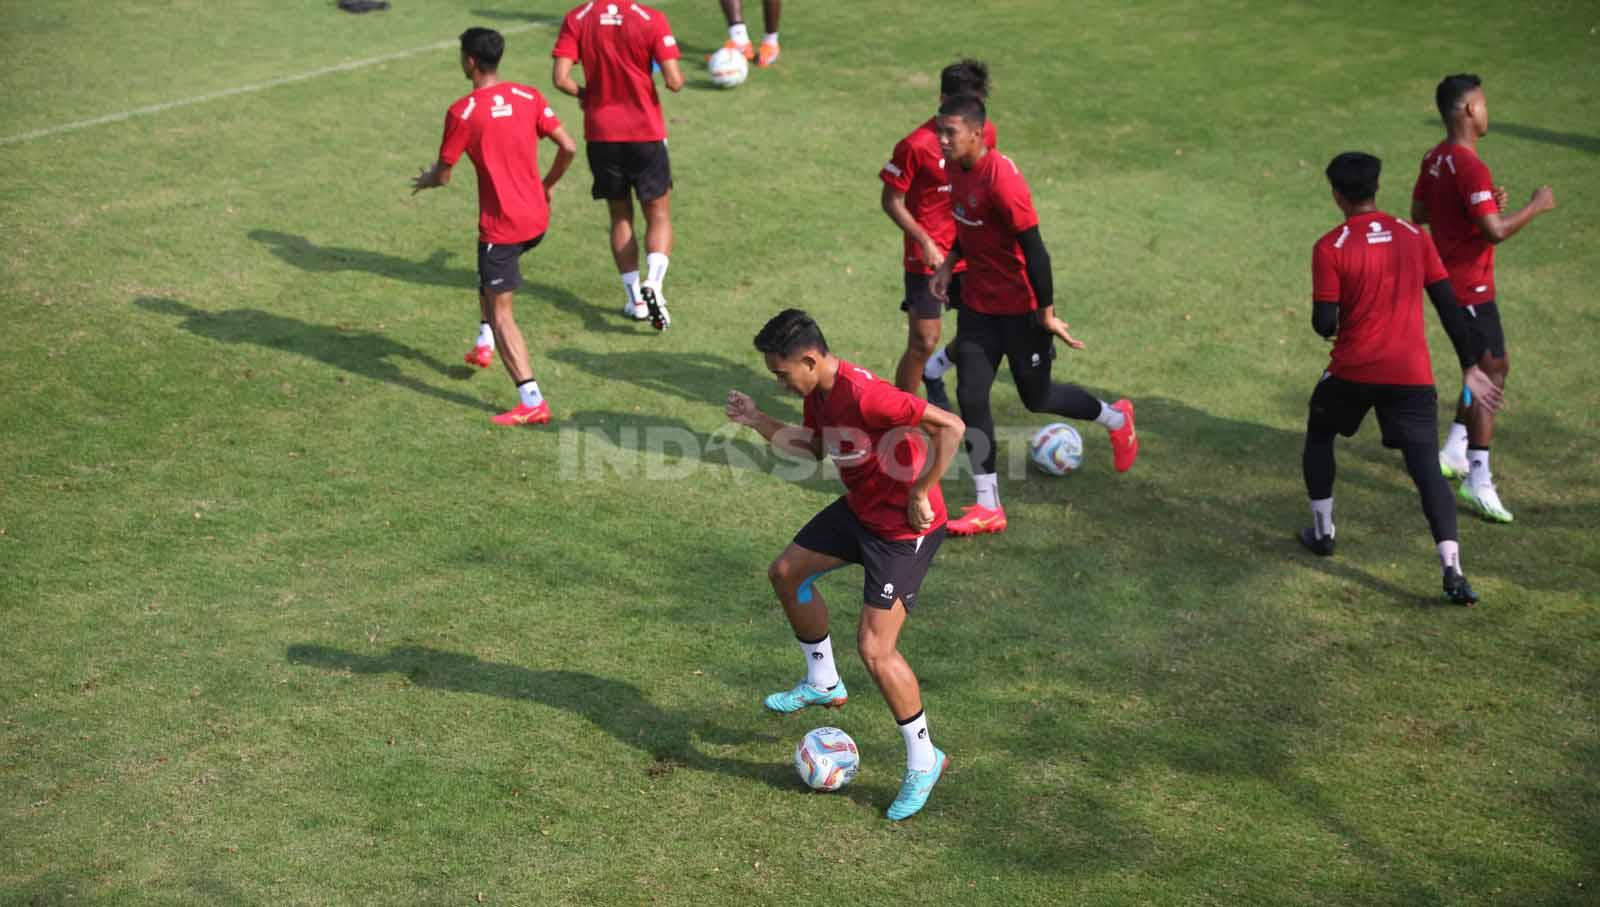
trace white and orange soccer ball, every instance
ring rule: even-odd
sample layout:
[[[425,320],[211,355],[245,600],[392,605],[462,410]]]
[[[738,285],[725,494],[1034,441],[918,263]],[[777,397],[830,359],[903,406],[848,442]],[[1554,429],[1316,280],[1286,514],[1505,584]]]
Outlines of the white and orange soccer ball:
[[[738,49],[725,46],[712,54],[708,60],[708,68],[712,83],[717,87],[726,89],[736,87],[744,83],[748,75],[749,63]]]
[[[1030,440],[1030,459],[1041,471],[1054,476],[1064,476],[1078,469],[1082,462],[1083,442],[1078,432],[1071,426],[1064,423],[1052,423],[1038,430]]]
[[[857,746],[847,733],[835,727],[823,727],[812,730],[805,735],[795,749],[794,762],[798,775],[813,790],[826,792],[839,790],[851,782],[857,775],[860,765]]]

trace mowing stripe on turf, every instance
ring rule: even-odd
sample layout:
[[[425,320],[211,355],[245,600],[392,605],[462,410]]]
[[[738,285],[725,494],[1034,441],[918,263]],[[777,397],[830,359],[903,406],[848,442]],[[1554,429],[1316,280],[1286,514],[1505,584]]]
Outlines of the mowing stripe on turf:
[[[370,58],[325,67],[301,73],[215,92],[169,101],[0,138],[0,147],[100,125],[124,121],[137,117],[255,92],[338,73],[350,71],[419,54],[457,46],[456,38]],[[540,27],[545,23],[529,23],[500,30],[502,34],[514,34]]]

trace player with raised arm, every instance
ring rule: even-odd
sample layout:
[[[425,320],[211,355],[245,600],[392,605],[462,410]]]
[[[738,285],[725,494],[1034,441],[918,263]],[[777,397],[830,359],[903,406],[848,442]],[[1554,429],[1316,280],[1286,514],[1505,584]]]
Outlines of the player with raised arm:
[[[769,320],[754,340],[769,370],[788,391],[804,397],[802,426],[792,426],[762,412],[746,393],[730,390],[725,415],[735,423],[752,427],[785,455],[819,460],[827,454],[837,467],[847,493],[812,518],[768,569],[769,578],[803,651],[808,673],[793,689],[768,695],[764,705],[773,712],[790,713],[809,706],[842,707],[848,694],[833,661],[828,609],[813,583],[824,574],[855,562],[865,567],[864,601],[857,633],[858,652],[899,725],[907,750],[907,768],[900,791],[886,813],[897,821],[919,812],[947,766],[947,757],[932,744],[916,676],[898,649],[898,638],[945,533],[946,513],[939,483],[960,445],[965,427],[961,419],[833,355],[815,321],[801,311],[789,308]]]
[[[587,158],[593,175],[592,198],[607,201],[610,223],[610,246],[625,292],[625,315],[650,322],[658,332],[671,325],[663,287],[673,240],[670,204],[672,180],[665,123],[651,68],[659,63],[666,88],[677,93],[686,82],[678,63],[680,52],[664,12],[637,3],[615,4],[589,2],[572,9],[565,17],[552,52],[554,87],[578,99],[583,110]],[[635,234],[633,197],[636,193],[646,223],[644,279],[639,278],[639,245]],[[585,83],[579,86],[571,73],[575,64],[583,67]]]
[[[915,393],[919,380],[925,384],[928,401],[947,410],[952,409],[940,372],[930,377],[923,371],[938,349],[944,303],[932,295],[929,288],[931,278],[955,241],[956,225],[951,213],[950,188],[945,159],[939,143],[936,118],[931,117],[895,145],[891,157],[879,173],[882,182],[881,205],[888,217],[904,233],[904,298],[900,306],[908,320],[907,344],[896,371],[894,384],[902,390]],[[988,69],[980,60],[964,59],[941,70],[940,103],[953,96],[968,95],[987,100],[989,88]],[[967,269],[964,262],[957,264],[947,294],[952,308],[960,305],[961,274]],[[984,144],[991,150],[997,145],[993,122],[984,123]]]
[[[721,4],[728,26],[729,38],[723,47],[739,51],[747,60],[757,59],[757,52],[752,44],[744,21],[742,0],[721,0]],[[781,16],[781,0],[762,0],[765,33],[760,47],[758,67],[769,67],[778,61],[780,54],[778,30]]]
[[[569,167],[577,148],[538,89],[523,84],[503,81],[497,76],[505,40],[496,30],[471,27],[460,35],[460,65],[474,90],[448,108],[438,160],[412,180],[413,193],[450,184],[453,168],[465,152],[476,169],[480,216],[477,258],[481,320],[479,337],[465,361],[482,369],[491,365],[496,347],[501,350],[506,370],[517,387],[520,399],[518,407],[492,418],[500,425],[530,425],[548,422],[551,414],[531,369],[525,342],[513,316],[513,297],[522,280],[519,257],[540,243],[549,224],[549,193]],[[540,179],[537,150],[540,138],[550,138],[558,151],[544,177]]]
[[[1540,214],[1556,207],[1550,186],[1536,188],[1527,204],[1513,214],[1502,213],[1507,198],[1504,188],[1494,184],[1489,170],[1476,153],[1477,141],[1488,132],[1488,114],[1480,78],[1470,73],[1446,76],[1436,87],[1436,104],[1446,130],[1446,138],[1425,155],[1413,193],[1411,217],[1417,224],[1428,224],[1474,338],[1484,352],[1478,366],[1503,390],[1509,365],[1495,287],[1494,247],[1512,236]],[[1508,523],[1514,518],[1500,500],[1490,469],[1490,448],[1494,430],[1494,409],[1480,405],[1465,391],[1438,460],[1445,477],[1465,479],[1457,495],[1489,521]]]
[[[1461,571],[1455,502],[1436,464],[1437,403],[1420,302],[1425,291],[1450,338],[1463,371],[1463,383],[1472,390],[1478,405],[1491,410],[1500,405],[1501,391],[1477,364],[1482,350],[1458,304],[1449,275],[1428,235],[1408,222],[1385,213],[1375,205],[1382,162],[1372,155],[1351,151],[1335,157],[1326,168],[1334,202],[1346,219],[1316,242],[1313,252],[1313,330],[1334,342],[1330,361],[1311,398],[1303,457],[1303,471],[1314,523],[1298,533],[1301,544],[1320,556],[1332,555],[1336,536],[1333,513],[1335,435],[1355,436],[1367,412],[1375,408],[1384,446],[1399,449],[1418,493],[1437,548],[1445,597],[1456,604],[1471,605],[1478,599]]]
[[[957,225],[956,242],[930,281],[934,297],[947,299],[958,262],[967,262],[955,337],[949,354],[958,369],[957,396],[961,414],[978,438],[967,444],[978,500],[949,525],[952,536],[1002,532],[1008,523],[999,498],[993,418],[989,395],[1002,357],[1007,360],[1021,401],[1032,412],[1045,412],[1098,423],[1108,430],[1117,472],[1130,470],[1138,451],[1133,405],[1127,398],[1108,405],[1075,385],[1050,381],[1056,337],[1072,349],[1084,348],[1055,314],[1050,257],[1044,247],[1029,189],[1015,162],[984,144],[985,105],[973,95],[947,98],[939,107],[938,135],[950,175],[953,218]]]

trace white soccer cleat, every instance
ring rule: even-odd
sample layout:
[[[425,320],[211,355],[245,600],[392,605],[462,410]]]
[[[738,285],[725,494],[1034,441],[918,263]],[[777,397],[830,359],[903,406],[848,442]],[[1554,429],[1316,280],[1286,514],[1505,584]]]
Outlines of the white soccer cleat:
[[[1513,522],[1513,515],[1504,507],[1492,483],[1476,484],[1469,482],[1463,483],[1458,492],[1458,499],[1490,522],[1509,523]]]
[[[1453,457],[1448,449],[1442,449],[1439,453],[1439,464],[1442,475],[1448,479],[1466,479],[1470,470],[1470,464],[1464,457],[1458,458]]]

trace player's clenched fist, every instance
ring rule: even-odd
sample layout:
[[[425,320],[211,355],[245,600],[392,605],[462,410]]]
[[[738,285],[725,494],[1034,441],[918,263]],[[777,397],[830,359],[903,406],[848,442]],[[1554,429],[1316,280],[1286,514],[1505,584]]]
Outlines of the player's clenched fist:
[[[731,421],[738,424],[749,426],[753,426],[760,411],[750,396],[736,390],[730,390],[728,394],[725,409],[726,417]]]

